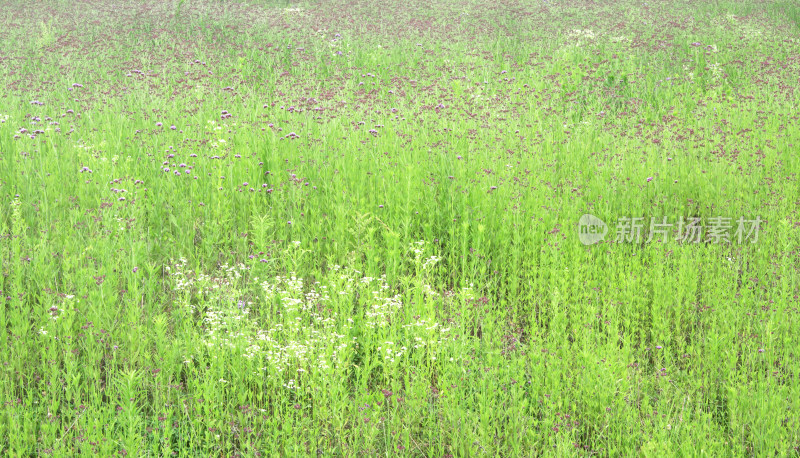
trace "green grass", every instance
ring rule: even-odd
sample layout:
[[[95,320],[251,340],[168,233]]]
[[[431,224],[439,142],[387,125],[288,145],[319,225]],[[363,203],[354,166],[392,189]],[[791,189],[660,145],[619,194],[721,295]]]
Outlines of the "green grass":
[[[788,1],[780,1],[769,4],[769,11],[773,16],[779,20],[788,21],[793,23],[800,29],[800,5],[794,2]]]
[[[791,2],[761,2],[395,1],[242,2],[215,1],[75,3],[51,0],[36,4],[8,1],[0,11],[0,297],[0,455],[311,456],[797,456],[800,445],[800,314],[800,222],[797,7]],[[731,243],[661,241],[613,244],[621,217],[670,218],[732,218]],[[604,242],[587,247],[578,240],[578,219],[588,212],[609,224]],[[756,241],[739,243],[733,233],[738,218],[763,220]]]

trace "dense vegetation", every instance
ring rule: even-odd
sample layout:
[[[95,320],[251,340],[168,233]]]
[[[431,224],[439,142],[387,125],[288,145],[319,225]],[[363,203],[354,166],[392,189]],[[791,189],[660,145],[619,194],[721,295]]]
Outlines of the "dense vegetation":
[[[800,445],[800,235],[800,122],[800,7],[794,1],[566,1],[323,0],[309,4],[188,0],[173,1],[7,1],[0,10],[0,349],[0,455],[264,456],[556,456],[797,456]],[[616,239],[625,217],[671,222],[662,238]],[[606,222],[609,233],[594,246],[580,243],[578,221],[586,213]],[[709,226],[729,221],[729,239],[686,235],[678,222],[694,218]],[[757,230],[737,234],[740,219],[761,221]]]

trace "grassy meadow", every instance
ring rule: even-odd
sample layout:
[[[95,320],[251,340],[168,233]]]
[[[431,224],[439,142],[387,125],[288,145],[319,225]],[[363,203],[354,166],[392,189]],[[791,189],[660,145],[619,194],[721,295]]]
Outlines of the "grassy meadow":
[[[482,456],[799,456],[800,448],[800,4],[794,1],[364,0],[273,1],[2,0],[0,20],[0,456],[405,456],[450,457]],[[582,244],[579,221],[586,213],[608,224],[604,240]],[[641,240],[626,236],[624,218],[644,218]],[[647,241],[651,220],[671,222],[661,235]],[[728,221],[726,236],[715,240],[711,226]],[[703,233],[691,233],[679,221],[700,221]],[[741,220],[759,222],[742,233]]]

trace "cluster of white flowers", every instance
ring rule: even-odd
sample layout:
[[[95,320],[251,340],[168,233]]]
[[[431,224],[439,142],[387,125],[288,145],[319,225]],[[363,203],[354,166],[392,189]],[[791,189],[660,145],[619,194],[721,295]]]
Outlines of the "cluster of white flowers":
[[[415,260],[419,261],[423,255],[426,244],[425,240],[421,240],[416,242],[412,242],[409,246],[409,251],[414,254]]]
[[[574,41],[574,45],[579,47],[585,44],[594,40],[596,36],[593,30],[587,29],[584,30],[580,29],[575,29],[567,33],[567,38]]]
[[[304,372],[323,378],[335,375],[349,367],[352,350],[359,347],[359,339],[350,334],[357,321],[372,330],[401,325],[404,329],[404,343],[387,342],[377,349],[382,362],[398,364],[413,350],[443,342],[449,329],[444,329],[434,320],[414,317],[414,322],[403,324],[403,299],[389,286],[386,275],[371,278],[354,269],[333,265],[323,280],[311,283],[293,273],[260,280],[250,275],[249,268],[242,264],[232,266],[225,264],[212,273],[197,272],[189,268],[186,259],[181,259],[164,268],[172,280],[173,290],[187,317],[194,321],[203,347],[194,349],[196,356],[185,356],[184,363],[191,365],[195,357],[203,354],[213,358],[245,358],[251,370],[280,378],[284,387],[294,389],[305,379]],[[426,244],[422,241],[412,243],[409,251],[419,265],[431,266],[441,259],[437,256],[423,257]],[[431,285],[422,282],[423,294],[431,300],[447,300],[437,293]],[[471,285],[457,294],[450,292],[448,297],[458,297],[467,300],[475,297]],[[354,299],[363,315],[360,320],[350,313]]]
[[[432,267],[441,260],[441,257],[437,256],[430,256],[429,258],[424,261],[423,266],[424,270]]]
[[[369,328],[384,327],[389,325],[394,314],[403,307],[400,294],[389,297],[382,297],[378,294],[373,296],[372,300],[377,302],[366,309],[365,314],[366,319],[365,323]]]
[[[720,64],[718,63],[714,63],[707,66],[712,75],[714,79],[718,79],[722,77],[723,76],[723,72]]]
[[[248,268],[242,264],[234,266],[223,264],[214,276],[185,269],[188,262],[185,258],[181,258],[171,266],[166,266],[165,269],[173,280],[173,291],[180,294],[179,300],[190,317],[201,310],[190,300],[193,295],[202,298],[204,307],[202,309],[202,340],[211,351],[212,359],[225,353],[219,350],[237,350],[242,348],[246,357],[254,357],[253,345],[248,345],[248,336],[252,333],[253,323],[248,319],[250,302],[241,301],[236,285],[240,282]],[[190,363],[189,358],[186,358],[185,363]]]
[[[334,314],[323,316],[317,310],[331,301],[328,286],[315,282],[307,292],[304,281],[293,274],[289,276],[277,276],[269,280],[258,282],[258,278],[246,279],[247,266],[242,265],[232,266],[222,265],[214,275],[186,270],[186,263],[183,259],[166,269],[173,279],[173,290],[184,293],[180,300],[188,314],[202,313],[202,340],[208,348],[212,358],[233,354],[238,354],[251,361],[259,361],[264,365],[261,369],[281,373],[290,369],[299,372],[312,371],[326,373],[339,362],[340,352],[348,346],[343,333],[350,325],[336,326],[337,320]],[[270,323],[258,323],[250,314],[252,306],[275,304],[276,300],[282,307],[277,316],[270,317]],[[263,301],[257,304],[242,300],[240,291],[252,282],[261,287]],[[191,297],[202,297],[202,308],[192,303]]]
[[[385,341],[386,348],[380,347],[377,348],[378,353],[384,355],[383,358],[384,361],[394,363],[407,353],[408,351],[407,347],[403,346],[398,349],[396,348],[394,343],[390,341]]]
[[[424,294],[429,297],[433,297],[438,296],[438,293],[433,289],[431,285],[424,283],[422,287],[423,289]]]

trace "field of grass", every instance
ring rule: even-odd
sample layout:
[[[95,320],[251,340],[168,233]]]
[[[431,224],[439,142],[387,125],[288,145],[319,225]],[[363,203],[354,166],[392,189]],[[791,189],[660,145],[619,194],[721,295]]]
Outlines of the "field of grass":
[[[324,0],[308,3],[266,1],[4,0],[0,16],[0,456],[799,456],[800,442],[800,8],[796,1]],[[608,234],[597,244],[582,244],[579,221],[587,213],[607,223]],[[624,218],[644,218],[641,240],[625,237]],[[648,242],[651,220],[671,226]],[[726,238],[714,238],[712,228],[727,221]],[[694,217],[703,233],[686,230]]]

